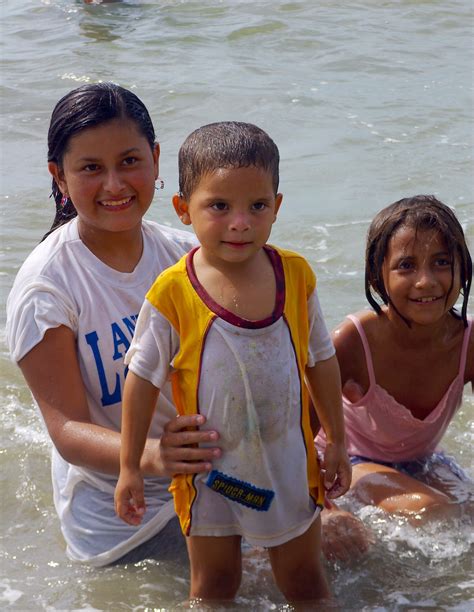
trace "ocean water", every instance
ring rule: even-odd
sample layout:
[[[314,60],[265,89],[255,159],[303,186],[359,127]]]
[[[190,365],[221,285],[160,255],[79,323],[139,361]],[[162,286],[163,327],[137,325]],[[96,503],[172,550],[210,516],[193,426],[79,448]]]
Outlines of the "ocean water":
[[[318,274],[321,299],[328,325],[334,327],[347,313],[363,308],[363,249],[368,222],[380,208],[404,196],[430,192],[455,208],[473,247],[474,209],[473,143],[473,4],[468,0],[361,0],[349,2],[209,0],[205,1],[126,1],[105,5],[85,5],[79,0],[1,0],[1,176],[0,359],[2,444],[0,449],[1,493],[0,607],[11,610],[173,610],[187,597],[187,569],[177,565],[146,562],[133,566],[93,569],[68,562],[52,502],[48,438],[18,369],[9,362],[4,336],[4,305],[17,269],[51,224],[53,210],[46,164],[46,136],[50,113],[56,101],[67,91],[83,83],[109,79],[133,90],[145,101],[153,117],[162,152],[160,173],[166,184],[149,213],[150,218],[173,225],[177,224],[169,201],[177,186],[177,150],[188,133],[203,123],[227,119],[250,121],[269,131],[281,151],[281,189],[285,198],[272,238],[277,244],[303,252]],[[330,577],[341,610],[473,610],[472,526],[467,515],[416,529],[369,508],[361,509],[350,498],[346,503],[373,529],[376,544],[365,559],[345,565],[327,564]],[[235,610],[284,610],[283,602],[272,583],[265,558],[253,555],[246,558],[243,582]],[[442,443],[473,476],[472,434],[474,398],[467,388],[464,402]]]

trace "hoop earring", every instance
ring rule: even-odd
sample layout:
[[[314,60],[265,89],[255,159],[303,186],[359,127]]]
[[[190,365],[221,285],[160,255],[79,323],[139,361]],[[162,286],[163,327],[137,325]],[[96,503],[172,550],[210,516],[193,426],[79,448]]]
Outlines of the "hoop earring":
[[[155,185],[155,190],[160,190],[164,189],[165,184],[163,180],[159,177],[158,176],[156,180],[158,183],[158,185]]]

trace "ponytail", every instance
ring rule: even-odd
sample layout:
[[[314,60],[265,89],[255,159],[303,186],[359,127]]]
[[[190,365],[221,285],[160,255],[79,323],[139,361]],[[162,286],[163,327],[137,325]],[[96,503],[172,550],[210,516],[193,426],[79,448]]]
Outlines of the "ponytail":
[[[41,242],[56,229],[65,224],[77,216],[77,212],[72,201],[69,197],[63,196],[54,178],[52,181],[52,192],[50,197],[54,198],[56,210],[55,217],[52,225],[49,231],[42,238]]]

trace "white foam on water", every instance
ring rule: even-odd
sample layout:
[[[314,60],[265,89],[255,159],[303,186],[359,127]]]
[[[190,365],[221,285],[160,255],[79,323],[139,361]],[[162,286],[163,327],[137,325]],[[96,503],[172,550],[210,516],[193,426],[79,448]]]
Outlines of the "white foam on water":
[[[324,239],[320,239],[320,240],[311,245],[304,247],[308,251],[319,251],[324,250],[324,251],[328,249],[327,241]]]
[[[59,77],[63,80],[70,80],[79,83],[90,83],[91,79],[89,76],[85,75],[78,75],[71,73],[64,73]]]
[[[39,410],[34,404],[24,405],[16,394],[15,389],[12,388],[12,392],[6,397],[2,407],[0,422],[5,432],[10,431],[9,438],[19,443],[47,449],[51,446],[51,442],[46,430],[45,426],[39,415]]]
[[[464,590],[469,589],[474,589],[474,578],[473,580],[465,582],[458,583],[458,587]]]
[[[1,589],[0,598],[0,602],[3,602],[4,604],[11,605],[20,599],[24,593],[20,590],[11,588],[9,584],[8,580],[2,580],[0,583],[0,591]]]
[[[67,611],[70,612],[103,612],[103,610],[94,607],[87,604],[85,604],[84,607],[71,609]],[[47,606],[43,609],[47,612],[58,612],[58,608],[56,608],[52,606]]]
[[[471,547],[474,543],[474,536],[471,519],[468,513],[459,517],[453,517],[448,519],[428,521],[424,524],[417,526],[412,525],[403,517],[390,516],[380,509],[372,506],[365,506],[356,513],[374,531],[379,539],[384,542],[390,552],[396,553],[402,557],[413,558],[416,553],[420,553],[431,561],[453,560],[468,554]]]
[[[401,592],[395,591],[391,593],[388,593],[386,597],[388,602],[390,602],[399,606],[409,606],[410,609],[419,608],[436,608],[436,602],[432,599],[427,599],[423,600],[413,601],[408,600],[406,596]]]
[[[23,442],[37,446],[43,446],[48,449],[51,445],[51,442],[45,430],[37,430],[30,426],[19,425],[15,427],[15,433]]]
[[[315,231],[320,233],[324,235],[325,236],[329,236],[329,233],[328,228],[322,225],[313,225],[312,227]]]

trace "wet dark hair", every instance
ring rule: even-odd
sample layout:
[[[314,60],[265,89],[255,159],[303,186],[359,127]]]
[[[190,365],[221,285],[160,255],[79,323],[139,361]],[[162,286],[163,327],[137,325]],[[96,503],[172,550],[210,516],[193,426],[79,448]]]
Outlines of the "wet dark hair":
[[[252,124],[239,122],[217,122],[200,127],[188,136],[179,151],[179,188],[181,196],[188,199],[203,176],[220,168],[226,168],[233,167],[237,168],[254,166],[269,171],[272,175],[272,181],[275,194],[277,193],[279,181],[279,152],[276,145],[266,132]]]
[[[139,98],[132,92],[113,83],[104,82],[95,84],[86,84],[67,93],[56,105],[52,113],[48,135],[48,162],[55,162],[61,169],[64,156],[67,152],[71,138],[84,130],[95,127],[116,119],[128,119],[134,122],[139,130],[147,140],[153,150],[155,142],[155,134],[153,125],[147,109]],[[52,184],[52,192],[56,205],[56,215],[51,228],[44,238],[55,229],[69,221],[77,215],[74,204],[69,198],[63,203],[63,196],[54,178]]]
[[[368,230],[366,250],[365,291],[367,299],[376,312],[380,315],[381,305],[375,299],[378,295],[386,306],[390,303],[390,298],[387,293],[383,279],[383,265],[388,249],[390,239],[400,227],[406,227],[413,228],[416,232],[420,230],[431,230],[438,231],[442,236],[451,260],[451,286],[447,298],[454,284],[454,269],[457,257],[459,262],[461,282],[461,292],[463,296],[461,315],[452,307],[449,312],[454,316],[463,320],[465,328],[467,325],[467,307],[472,278],[472,261],[461,225],[451,209],[431,195],[418,195],[413,197],[402,199],[381,210],[374,218]],[[409,325],[408,321],[397,311],[403,320]]]

